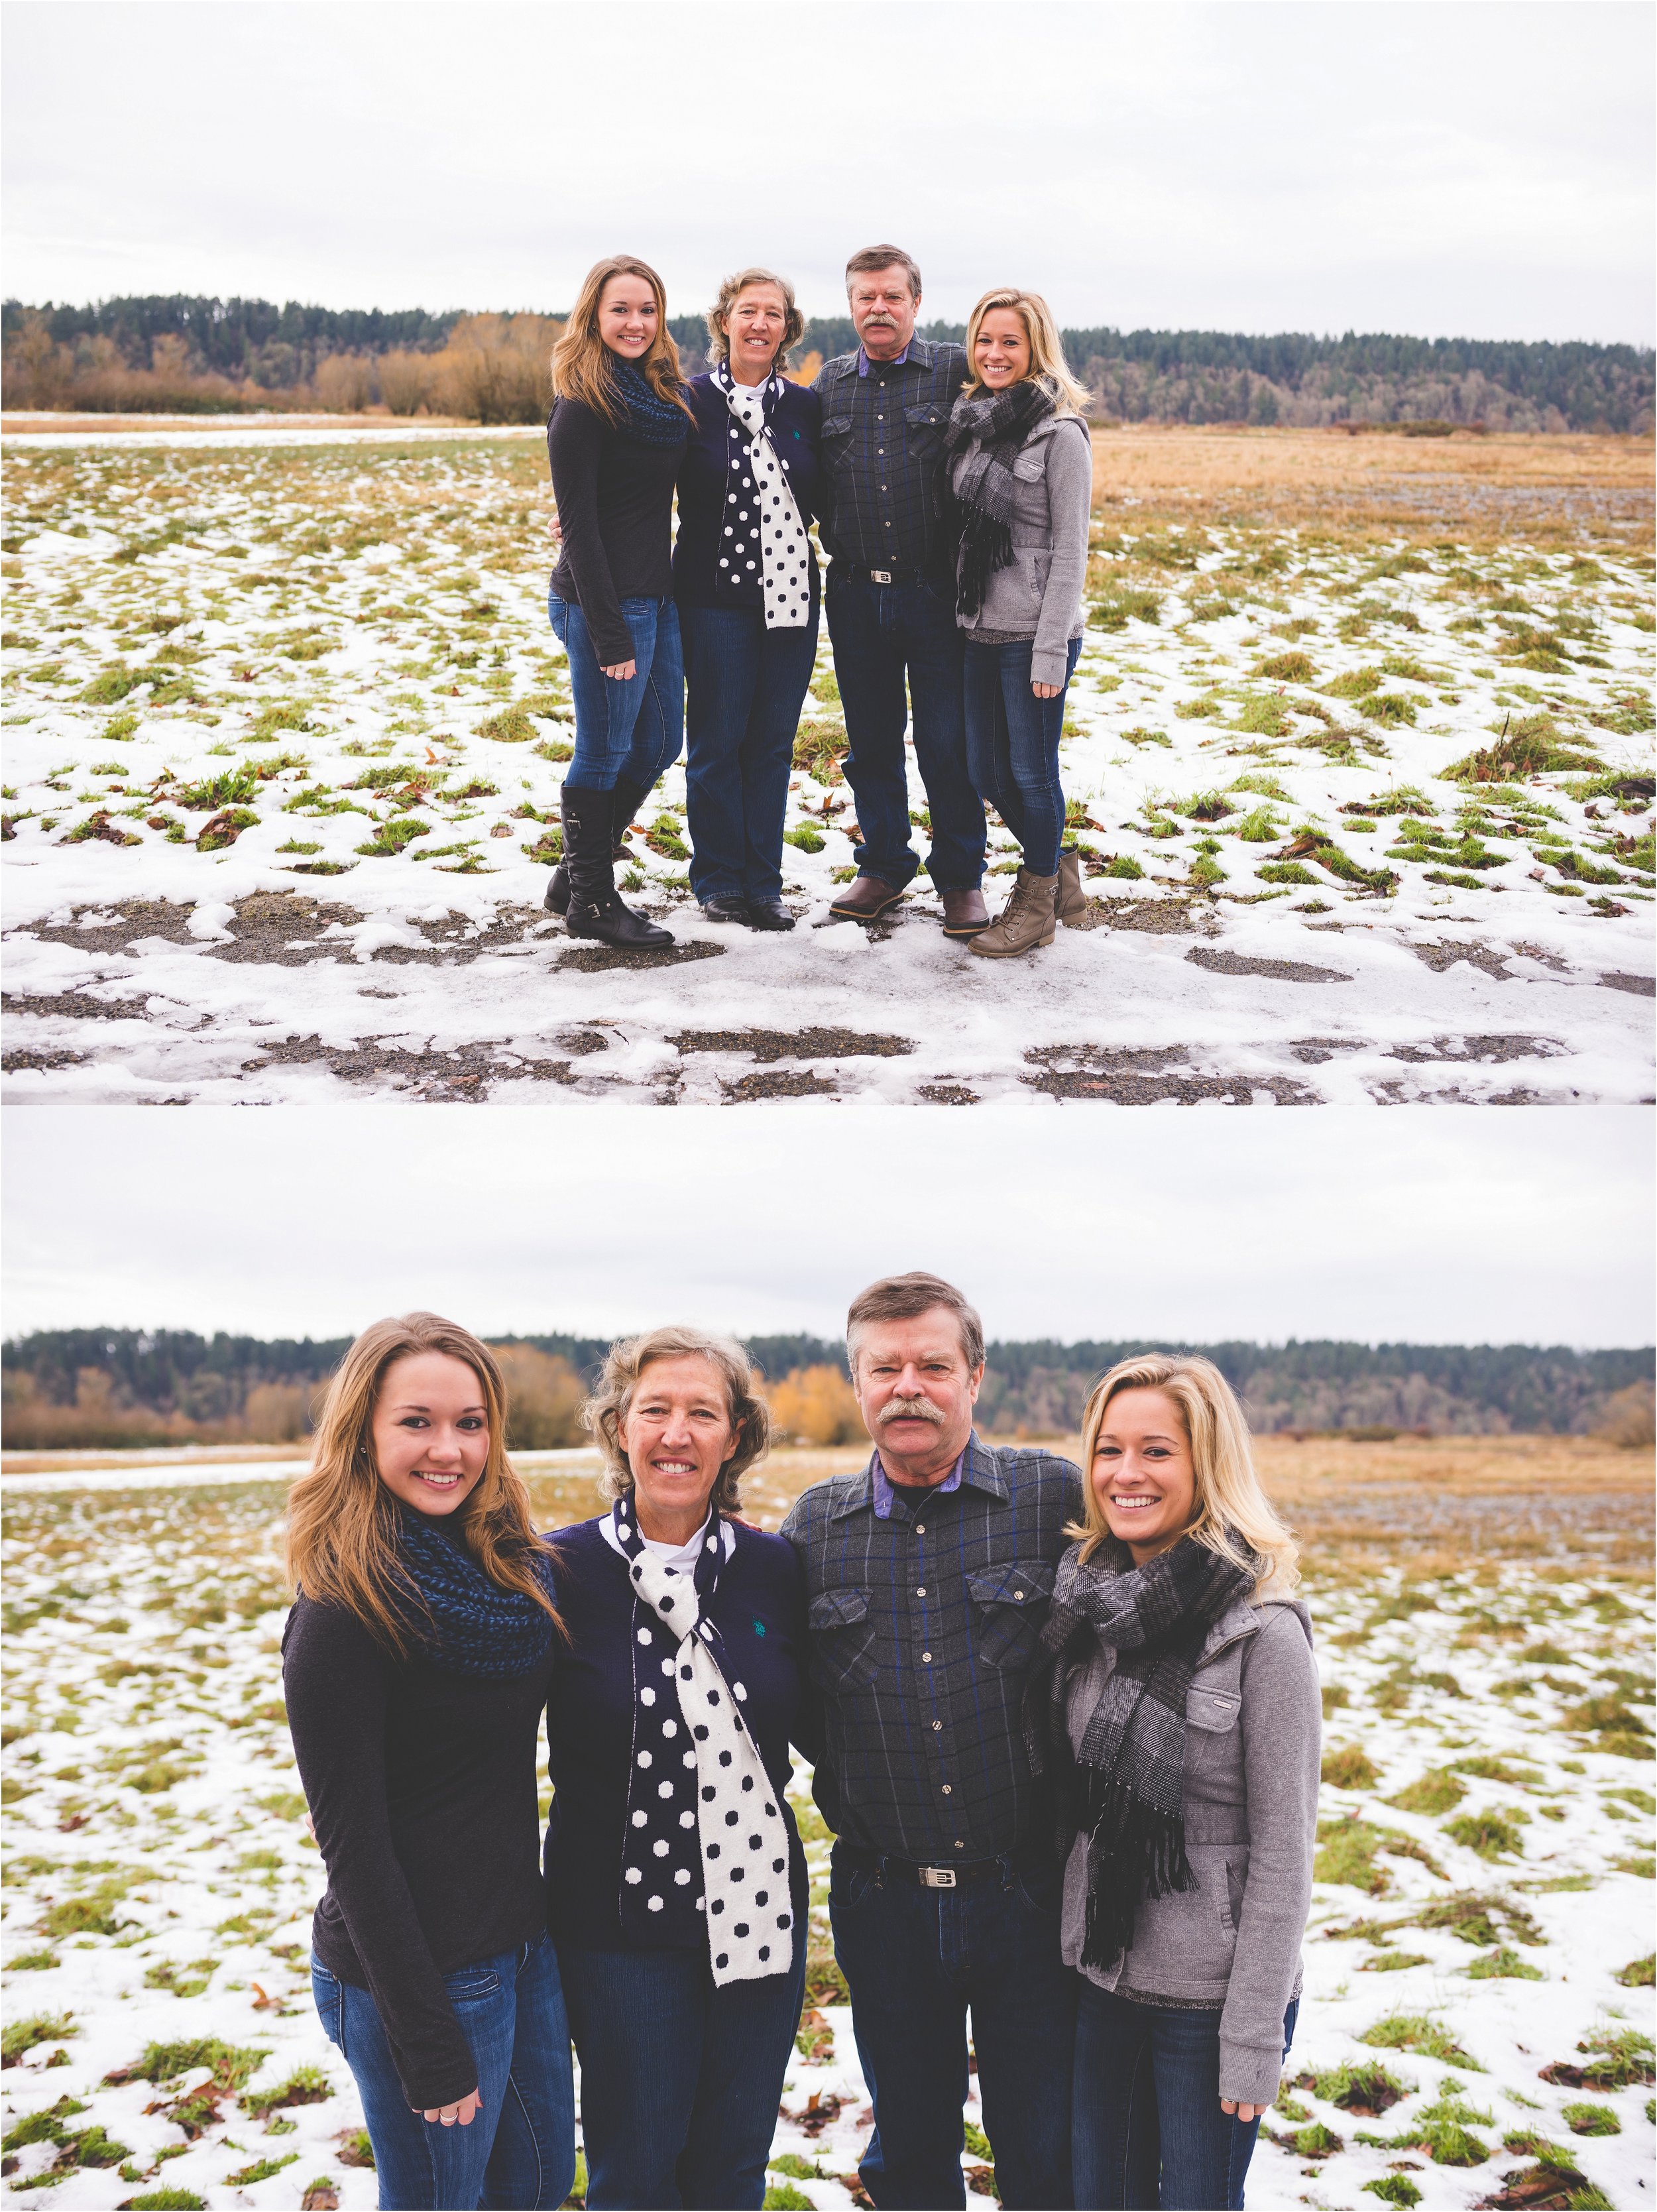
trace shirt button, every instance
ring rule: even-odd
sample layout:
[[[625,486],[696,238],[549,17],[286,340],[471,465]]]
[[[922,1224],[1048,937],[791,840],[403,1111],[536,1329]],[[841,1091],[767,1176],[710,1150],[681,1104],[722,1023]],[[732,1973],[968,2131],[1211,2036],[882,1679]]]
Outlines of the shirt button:
[[[918,1534],[925,1534],[925,1524],[921,1523],[915,1523],[915,1533]]]
[[[1015,1590],[1014,1596],[1016,1601],[1023,1601],[1024,1594],[1022,1590]]]
[[[917,1595],[923,1597],[926,1595],[926,1586],[918,1586],[916,1592]]]
[[[932,1659],[932,1654],[929,1651],[923,1651],[920,1656],[924,1663],[931,1663]]]
[[[942,1794],[948,1795],[952,1794],[952,1785],[945,1784],[942,1786]]]
[[[934,1719],[932,1723],[932,1729],[936,1732],[941,1731],[942,1724],[941,1720]]]

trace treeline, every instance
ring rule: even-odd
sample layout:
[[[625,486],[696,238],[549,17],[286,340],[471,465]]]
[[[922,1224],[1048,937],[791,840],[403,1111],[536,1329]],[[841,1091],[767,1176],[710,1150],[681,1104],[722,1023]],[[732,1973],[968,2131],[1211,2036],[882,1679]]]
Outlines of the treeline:
[[[459,415],[483,422],[533,421],[544,412],[545,358],[561,315],[332,310],[293,302],[151,295],[79,306],[6,301],[0,314],[6,406],[135,411],[359,410]],[[1094,394],[1096,414],[1108,420],[1186,423],[1461,425],[1497,430],[1649,433],[1654,421],[1654,352],[1636,346],[1418,338],[1386,334],[1253,334],[1096,327],[1062,332],[1068,362]],[[849,317],[811,319],[795,352],[796,373],[809,379],[821,362],[856,344]],[[669,326],[693,373],[707,366],[707,325],[696,314],[670,319]],[[961,340],[966,326],[937,320],[920,326],[926,337]],[[521,362],[484,373],[483,361],[517,354]]]
[[[1265,1346],[1241,1341],[1199,1346],[1036,1340],[992,1343],[979,1409],[982,1429],[1000,1437],[1073,1434],[1090,1381],[1120,1358],[1147,1348],[1203,1350],[1239,1391],[1257,1432],[1389,1431],[1469,1434],[1600,1432],[1632,1416],[1648,1425],[1653,1355],[1649,1349],[1578,1352],[1567,1347],[1367,1345],[1335,1341]],[[121,1447],[172,1442],[298,1442],[307,1434],[316,1395],[346,1351],[349,1339],[280,1340],[168,1331],[61,1330],[34,1333],[3,1346],[4,1443],[19,1449]],[[516,1408],[512,1440],[517,1449],[555,1448],[580,1441],[575,1411],[608,1351],[608,1340],[556,1334],[499,1340]],[[840,1343],[795,1334],[750,1338],[747,1347],[764,1374],[779,1432],[826,1444],[861,1437]]]

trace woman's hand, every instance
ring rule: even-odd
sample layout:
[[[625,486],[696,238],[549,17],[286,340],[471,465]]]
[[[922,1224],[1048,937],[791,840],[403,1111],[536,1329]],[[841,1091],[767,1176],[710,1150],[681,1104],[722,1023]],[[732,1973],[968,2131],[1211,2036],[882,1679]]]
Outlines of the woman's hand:
[[[1247,2124],[1261,2118],[1267,2108],[1265,2105],[1242,2103],[1221,2098],[1222,2108],[1225,2113],[1235,2115],[1240,2123]]]
[[[636,673],[636,662],[632,659],[622,663],[601,668],[601,673],[606,678],[618,681],[632,680]]]
[[[481,2093],[475,2090],[458,2103],[425,2110],[419,2115],[428,2123],[440,2123],[446,2127],[458,2124],[463,2126],[469,2125],[477,2114],[481,2106]]]
[[[1047,700],[1058,696],[1062,687],[1057,685],[1032,681],[1031,688],[1034,696],[1038,699]]]

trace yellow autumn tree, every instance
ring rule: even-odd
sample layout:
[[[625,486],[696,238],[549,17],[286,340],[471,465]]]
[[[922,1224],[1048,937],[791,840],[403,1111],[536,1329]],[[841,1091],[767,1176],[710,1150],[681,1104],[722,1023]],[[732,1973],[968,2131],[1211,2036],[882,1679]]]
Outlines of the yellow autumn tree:
[[[576,1416],[586,1393],[580,1378],[568,1360],[525,1344],[493,1346],[507,1386],[509,1402],[507,1437],[509,1449],[519,1450],[553,1449],[573,1446],[585,1440]]]
[[[804,1443],[830,1445],[861,1441],[865,1433],[852,1387],[839,1369],[825,1364],[794,1370],[768,1389],[768,1395],[775,1431]]]

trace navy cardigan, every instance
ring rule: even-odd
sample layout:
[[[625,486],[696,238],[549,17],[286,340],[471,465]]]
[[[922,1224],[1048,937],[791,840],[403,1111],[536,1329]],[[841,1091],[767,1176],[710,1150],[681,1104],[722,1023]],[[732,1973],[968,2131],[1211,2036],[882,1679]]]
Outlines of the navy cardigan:
[[[695,418],[677,477],[678,532],[672,562],[674,597],[680,605],[709,608],[748,605],[759,612],[764,605],[760,580],[745,580],[736,592],[715,596],[714,583],[725,526],[727,452],[733,418],[710,373],[692,379],[687,394]],[[821,403],[816,392],[785,380],[771,422],[773,441],[788,471],[789,483],[804,522],[809,530],[816,514],[820,472]],[[820,592],[820,576],[814,552],[810,556],[811,593],[815,603]]]
[[[556,1601],[570,1639],[559,1658],[547,1711],[550,1776],[555,1793],[546,1838],[544,1865],[549,1927],[558,1947],[596,1950],[670,1948],[637,1945],[622,1929],[619,1903],[633,1727],[633,1589],[625,1560],[607,1540],[597,1518],[555,1533]],[[797,1553],[783,1538],[733,1522],[734,1550],[721,1569],[710,1613],[750,1694],[743,1711],[778,1797],[788,1832],[795,1926],[804,1942],[808,1908],[805,1863],[785,1792],[792,1773],[789,1740],[798,1727],[806,1643],[804,1576]]]

